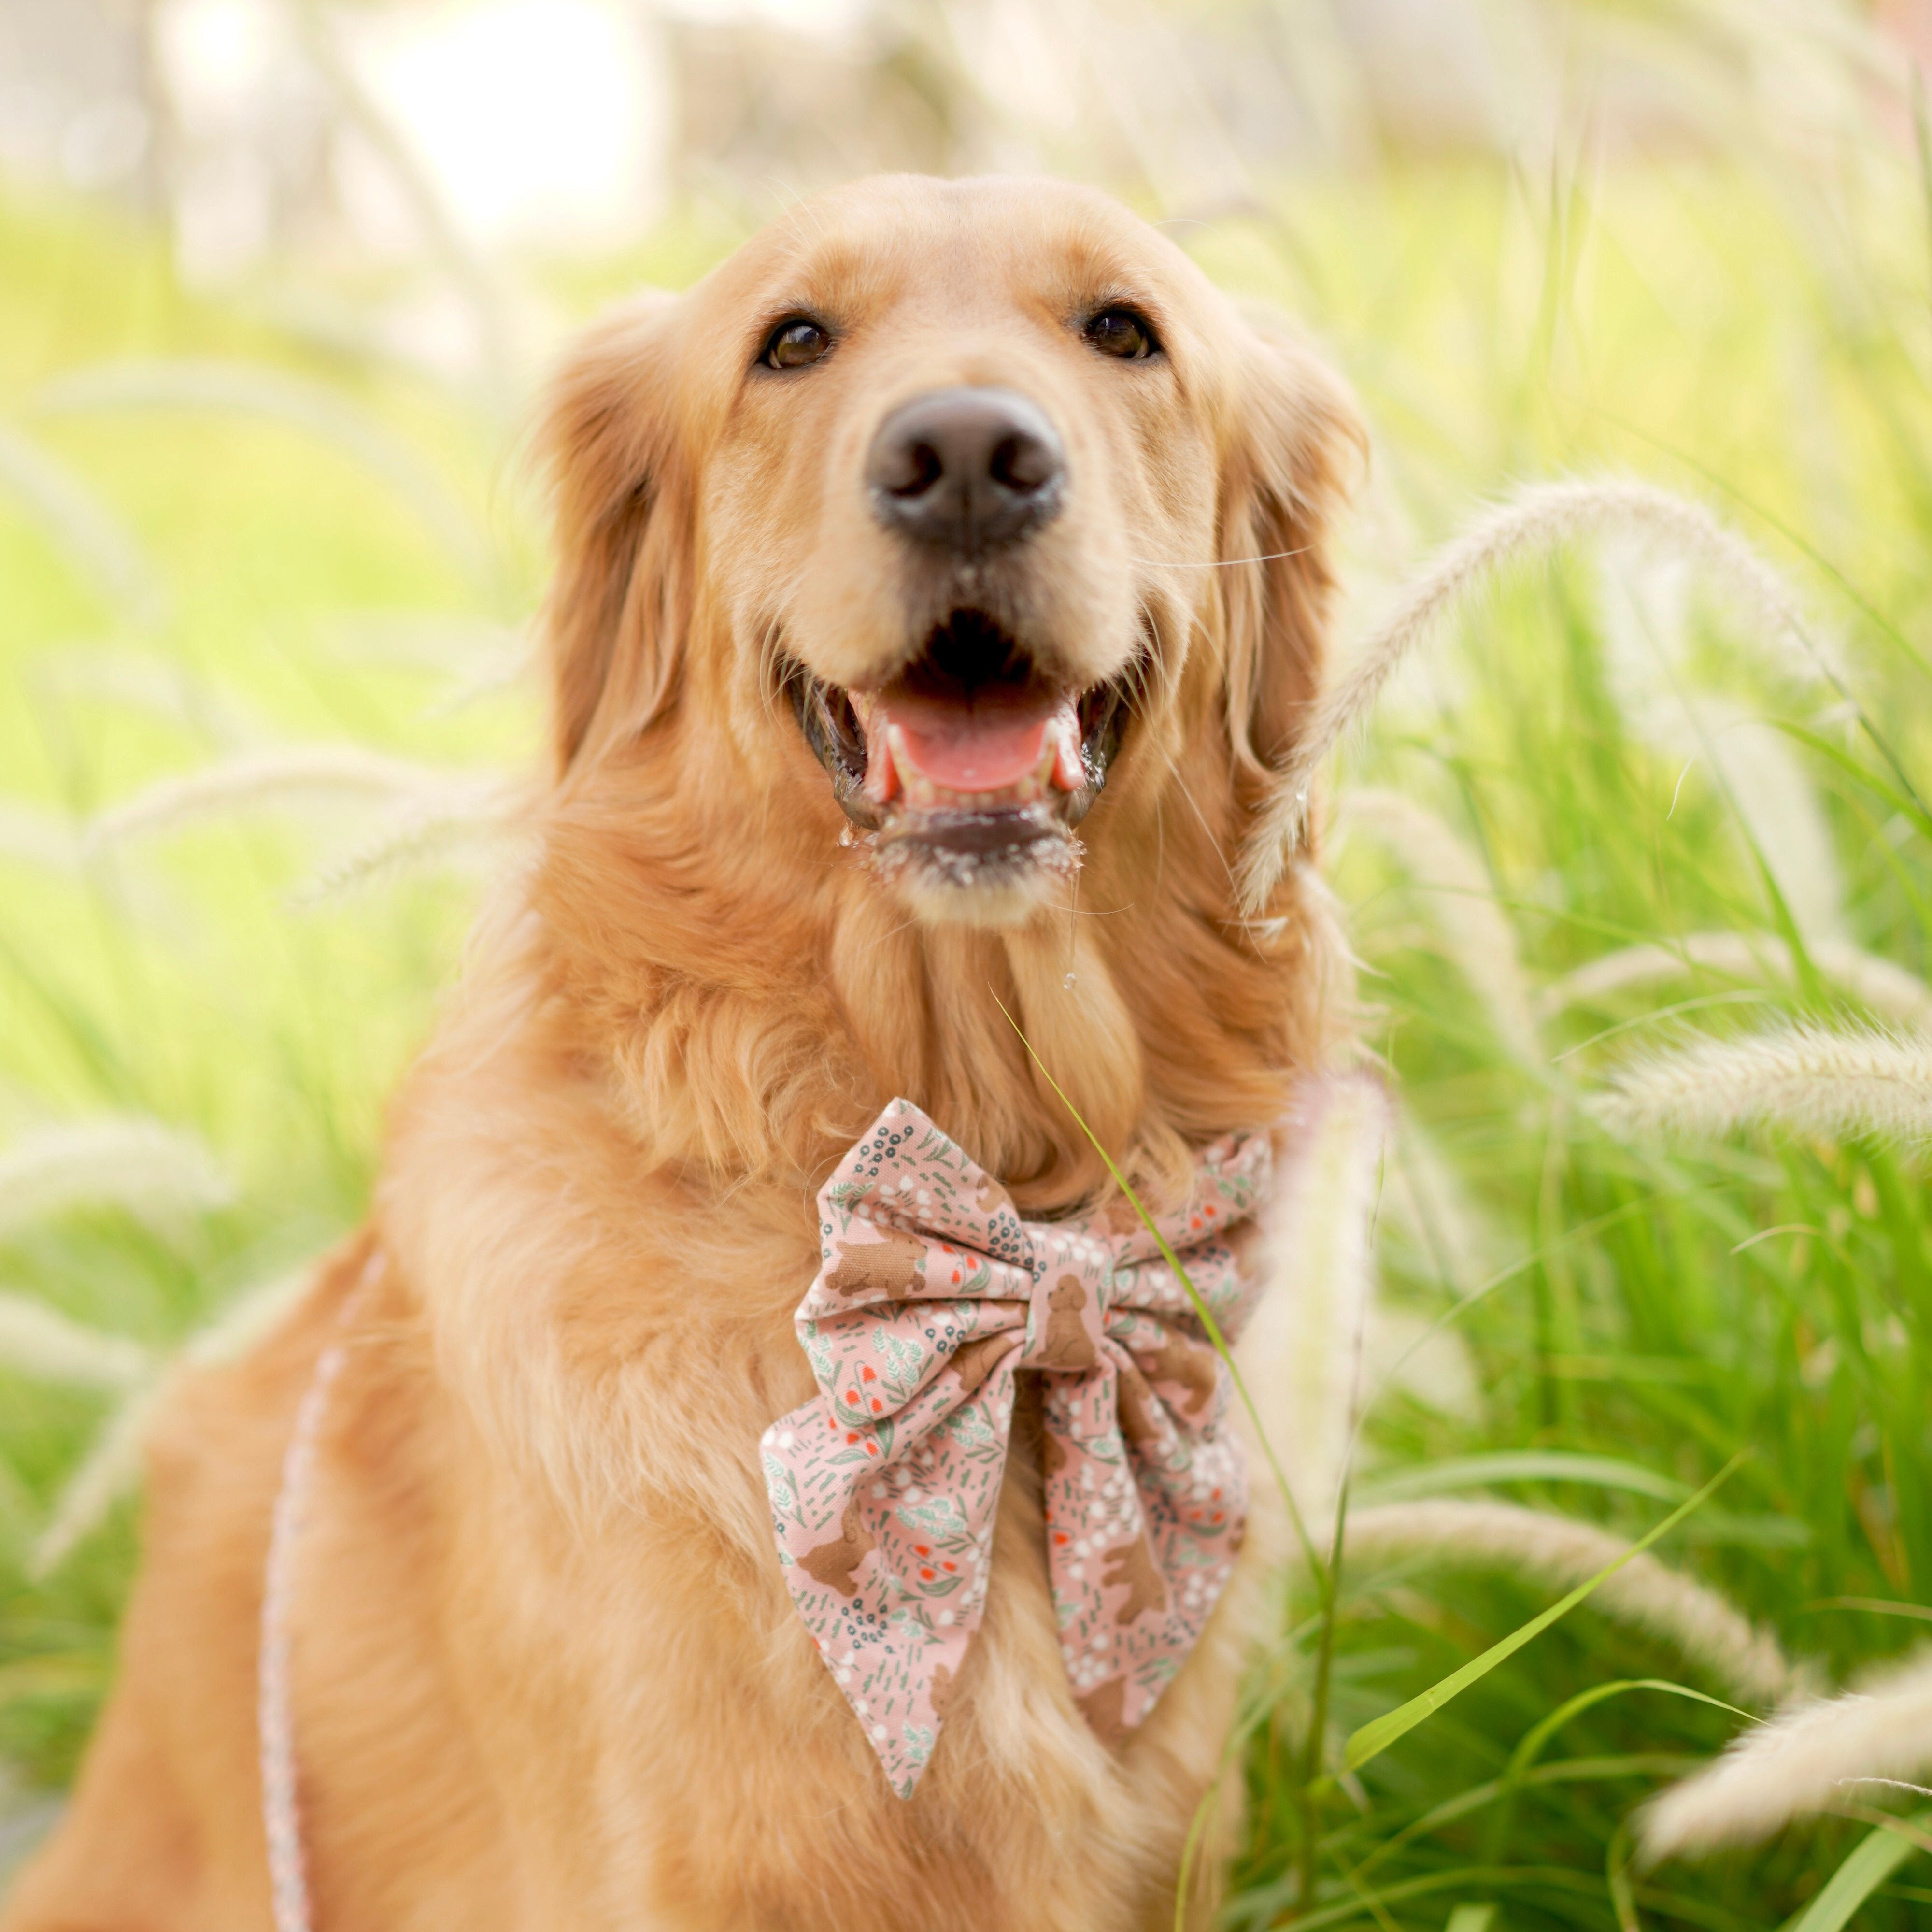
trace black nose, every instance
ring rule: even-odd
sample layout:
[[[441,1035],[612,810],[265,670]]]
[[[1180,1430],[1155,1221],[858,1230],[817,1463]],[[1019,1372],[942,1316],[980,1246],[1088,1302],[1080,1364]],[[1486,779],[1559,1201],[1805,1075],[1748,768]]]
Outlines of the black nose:
[[[1016,392],[991,387],[958,386],[928,392],[899,407],[880,424],[868,458],[867,476],[876,515],[885,526],[920,542],[969,554],[1015,542],[1050,520],[1060,508],[1065,474],[1064,452],[1052,425],[1039,407]]]

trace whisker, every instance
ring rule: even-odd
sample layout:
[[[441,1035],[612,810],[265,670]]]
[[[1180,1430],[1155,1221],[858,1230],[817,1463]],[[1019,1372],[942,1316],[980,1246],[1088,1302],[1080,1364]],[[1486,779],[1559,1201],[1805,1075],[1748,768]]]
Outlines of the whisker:
[[[1280,560],[1308,554],[1314,546],[1305,545],[1280,552],[1248,557],[1203,562],[1160,560],[1130,557],[1129,562],[1160,569],[1209,570]]]

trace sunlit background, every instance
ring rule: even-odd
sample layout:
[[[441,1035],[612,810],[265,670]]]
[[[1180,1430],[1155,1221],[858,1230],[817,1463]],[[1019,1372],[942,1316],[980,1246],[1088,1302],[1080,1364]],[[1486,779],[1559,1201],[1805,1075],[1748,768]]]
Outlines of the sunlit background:
[[[366,1206],[386,1095],[431,1024],[484,880],[515,858],[514,801],[541,735],[528,627],[545,570],[543,507],[520,455],[531,395],[572,328],[627,289],[685,284],[813,188],[878,170],[1048,171],[1112,189],[1240,295],[1291,314],[1355,386],[1374,452],[1346,538],[1342,657],[1400,614],[1438,544],[1475,526],[1514,565],[1476,563],[1342,758],[1333,872],[1363,969],[1364,1036],[1391,1107],[1339,1126],[1327,1214],[1373,1213],[1374,1268],[1311,1228],[1297,1307],[1295,1485],[1319,1519],[1348,1471],[1355,1521],[1331,1648],[1304,1578],[1250,1706],[1229,1924],[1424,1927],[1910,1927],[1932,1909],[1912,1785],[1932,1785],[1932,1687],[1914,1642],[1932,1613],[1932,1298],[1920,1152],[1932,1136],[1932,188],[1918,62],[1932,54],[1928,0],[0,0],[0,1873],[46,1829],[112,1672],[113,1628],[137,1548],[140,1429],[173,1365],[244,1346]],[[1706,1861],[1634,1859],[1645,1799],[1705,1765],[1750,1714],[1891,1666],[1922,1674],[1880,1759],[1902,1785],[1757,1791],[1760,1843]],[[1311,1796],[1354,1736],[1579,1582],[1747,1447],[1753,1457],[1666,1544],[1387,1752]],[[1634,476],[1675,500],[1534,497],[1522,525],[1484,521],[1546,485]],[[1637,1093],[1634,1067],[1718,1044],[1745,1057]],[[1772,1090],[1766,1041],[1796,1020],[1831,1035]]]

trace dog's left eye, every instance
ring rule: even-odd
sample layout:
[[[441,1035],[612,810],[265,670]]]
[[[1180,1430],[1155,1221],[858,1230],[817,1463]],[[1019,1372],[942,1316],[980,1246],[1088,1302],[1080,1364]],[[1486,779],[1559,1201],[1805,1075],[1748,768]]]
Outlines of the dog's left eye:
[[[1144,359],[1154,353],[1158,346],[1150,326],[1142,317],[1127,308],[1118,308],[1102,311],[1086,323],[1082,333],[1088,342],[1106,353],[1124,359]]]
[[[780,325],[769,338],[760,359],[766,366],[780,370],[798,368],[817,362],[826,353],[832,344],[829,332],[820,325],[806,318],[794,318]]]

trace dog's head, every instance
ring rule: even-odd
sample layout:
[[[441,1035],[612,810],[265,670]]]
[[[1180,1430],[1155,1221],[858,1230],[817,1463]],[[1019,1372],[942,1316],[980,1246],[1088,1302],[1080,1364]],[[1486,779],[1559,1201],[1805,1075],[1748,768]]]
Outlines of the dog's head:
[[[1312,357],[1250,325],[1166,239],[1101,194],[1038,181],[889,179],[861,183],[796,208],[682,298],[638,304],[593,333],[560,381],[549,422],[563,559],[551,608],[557,757],[566,777],[640,752],[679,762],[697,814],[754,801],[756,822],[775,839],[848,846],[880,891],[899,895],[926,923],[1022,924],[1081,864],[1084,840],[1143,865],[1165,793],[1196,768],[1232,810],[1211,814],[1232,839],[1312,692],[1327,581],[1322,532],[1341,453],[1358,437],[1346,399]]]

